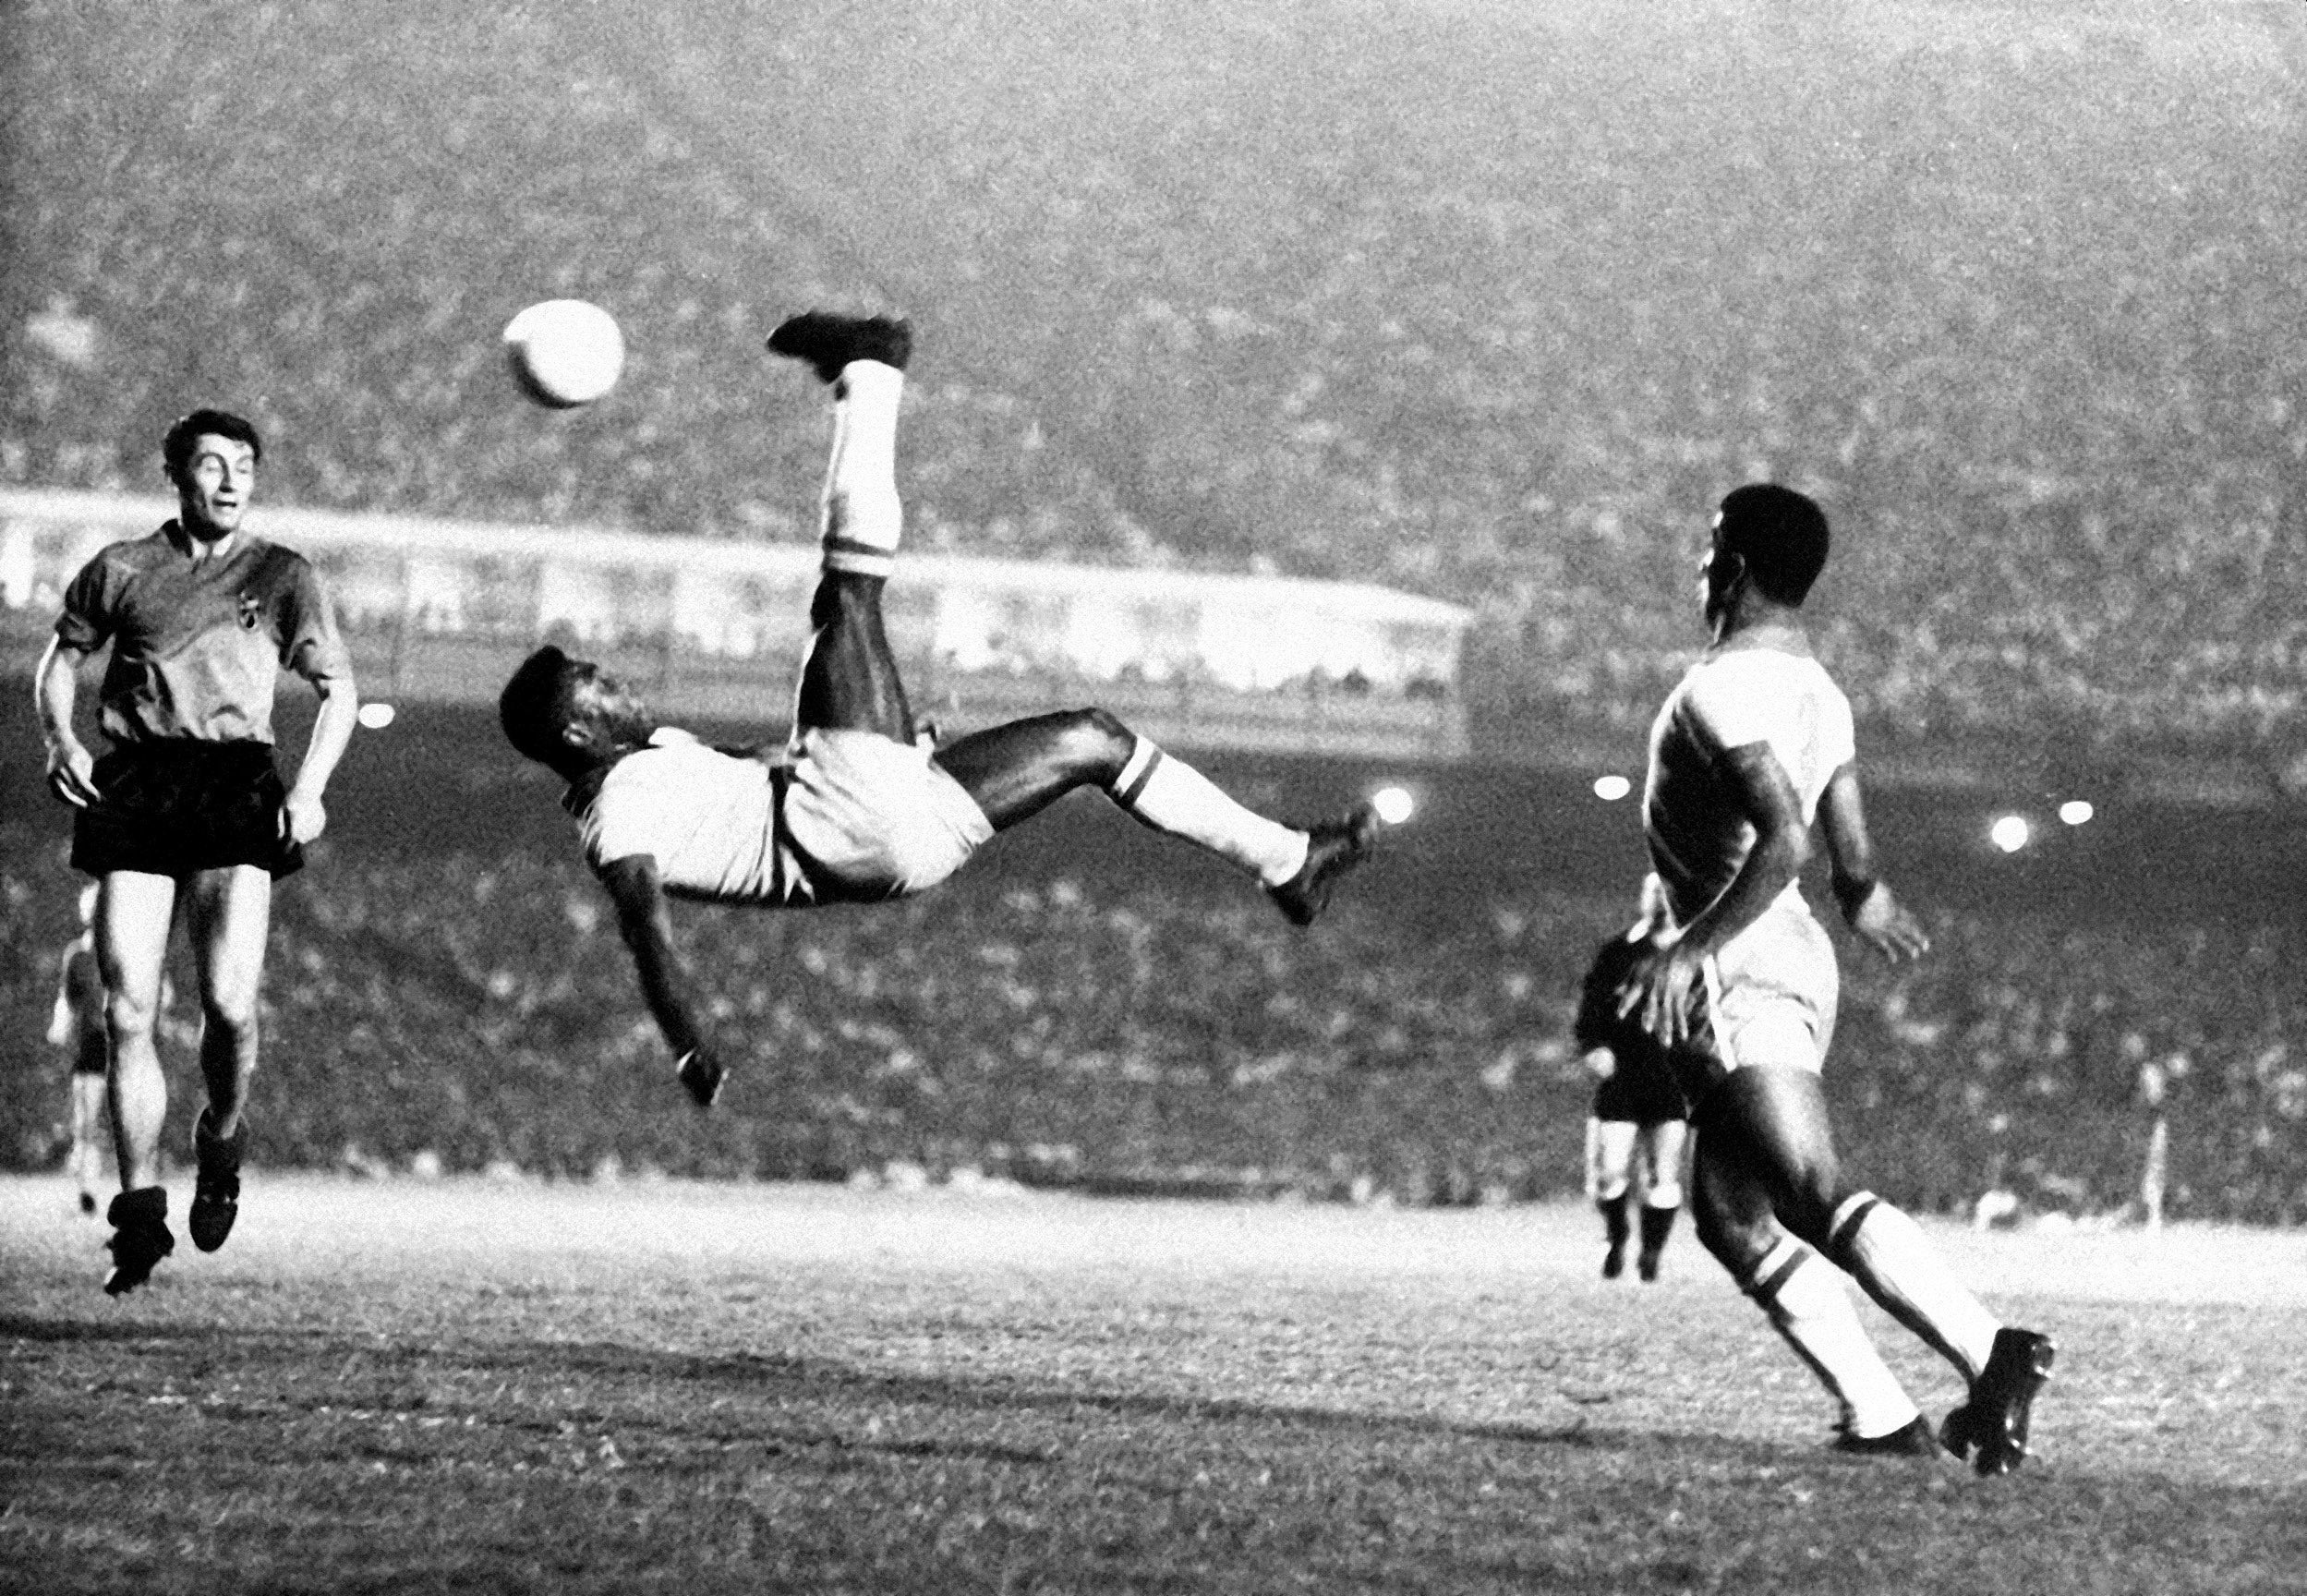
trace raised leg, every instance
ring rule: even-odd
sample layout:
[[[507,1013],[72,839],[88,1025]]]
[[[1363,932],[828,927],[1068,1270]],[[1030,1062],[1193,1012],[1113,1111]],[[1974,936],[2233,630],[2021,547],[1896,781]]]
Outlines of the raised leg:
[[[803,664],[794,712],[795,729],[866,730],[907,744],[913,740],[912,720],[881,611],[881,589],[892,571],[902,531],[902,507],[895,475],[896,434],[912,339],[903,323],[882,318],[852,318],[812,312],[783,322],[768,341],[772,351],[808,365],[833,389],[833,433],[821,500],[821,541],[825,573],[811,604],[812,637]]]
[[[854,730],[870,731],[905,744],[914,741],[911,710],[886,631],[880,604],[883,578],[828,569],[819,583],[811,606],[812,635],[803,664],[794,709],[795,729]]]

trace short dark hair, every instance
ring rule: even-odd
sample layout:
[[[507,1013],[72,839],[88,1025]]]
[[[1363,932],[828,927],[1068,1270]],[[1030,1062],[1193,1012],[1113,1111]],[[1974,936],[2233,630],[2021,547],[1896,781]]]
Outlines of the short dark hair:
[[[511,744],[525,756],[551,767],[566,749],[562,738],[572,660],[558,646],[546,645],[534,651],[512,675],[500,695],[501,727]]]
[[[215,435],[247,444],[255,459],[261,461],[263,445],[253,424],[237,415],[213,408],[199,408],[180,417],[169,428],[163,443],[164,469],[171,481],[180,480],[190,461],[196,441],[203,435]]]
[[[1736,489],[1721,500],[1716,535],[1718,548],[1740,557],[1758,591],[1769,599],[1790,606],[1801,605],[1827,562],[1830,543],[1827,517],[1817,502],[1798,491],[1775,484],[1752,484]]]

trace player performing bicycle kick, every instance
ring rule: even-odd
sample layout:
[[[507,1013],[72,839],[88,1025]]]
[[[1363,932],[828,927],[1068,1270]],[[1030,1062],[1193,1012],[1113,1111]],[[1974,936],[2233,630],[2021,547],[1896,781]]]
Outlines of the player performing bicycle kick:
[[[781,909],[888,901],[926,891],[949,877],[989,840],[1077,788],[1094,787],[1148,827],[1205,847],[1251,875],[1293,924],[1311,925],[1339,880],[1370,855],[1381,821],[1367,804],[1335,820],[1297,827],[1257,814],[1101,707],[1065,710],[998,725],[933,750],[915,740],[914,722],[884,625],[880,599],[899,547],[902,511],[895,477],[895,440],[912,332],[903,320],[810,312],[782,322],[767,342],[771,352],[803,363],[832,389],[835,425],[822,504],[822,564],[789,742],[776,755],[731,753],[659,724],[625,683],[550,645],[525,659],[501,694],[501,724],[514,748],[564,777],[585,857],[611,897],[647,1003],[675,1057],[678,1078],[700,1106],[716,1100],[727,1073],[686,963],[672,941],[668,898]]]

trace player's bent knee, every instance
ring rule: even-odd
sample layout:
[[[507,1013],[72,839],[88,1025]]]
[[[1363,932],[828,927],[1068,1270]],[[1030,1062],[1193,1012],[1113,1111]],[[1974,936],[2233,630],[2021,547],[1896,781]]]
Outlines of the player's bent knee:
[[[205,1034],[239,1045],[253,1041],[258,1032],[259,1019],[255,1005],[215,1004],[204,1006],[202,1012]]]
[[[1081,768],[1104,773],[1117,773],[1135,747],[1136,736],[1116,715],[1101,707],[1092,707],[1063,712],[1061,744],[1068,763]]]
[[[155,1032],[156,1015],[153,1008],[115,992],[108,995],[104,1007],[104,1013],[107,1031],[115,1045],[150,1040]]]

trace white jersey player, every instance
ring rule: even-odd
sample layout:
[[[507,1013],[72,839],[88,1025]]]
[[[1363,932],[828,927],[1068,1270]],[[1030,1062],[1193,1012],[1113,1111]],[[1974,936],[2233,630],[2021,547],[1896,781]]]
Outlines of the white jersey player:
[[[1878,878],[1858,792],[1851,707],[1811,651],[1799,610],[1828,557],[1826,516],[1807,497],[1778,485],[1750,485],[1722,500],[1704,567],[1702,608],[1714,645],[1668,696],[1652,728],[1644,820],[1652,864],[1667,890],[1675,929],[1655,941],[1628,981],[1622,1005],[1669,1046],[1695,1112],[1690,1204],[1697,1234],[1842,1404],[1838,1449],[1859,1453],[1966,1457],[1982,1475],[2011,1471],[2025,1458],[2033,1399],[2050,1372],[2054,1348],[2046,1336],[2000,1324],[1948,1270],[1919,1228],[1901,1210],[1846,1182],[1836,1157],[1819,1073],[1835,1025],[1838,977],[1832,945],[1799,889],[1814,823],[1821,825],[1841,910],[1858,937],[1890,959],[1914,958],[1928,948],[1921,927]],[[1870,1341],[1827,1259],[1844,1269],[1894,1318],[1950,1360],[1969,1382],[1968,1399],[1934,1433]]]
[[[809,312],[779,324],[768,347],[809,368],[834,391],[834,433],[823,499],[823,576],[815,592],[789,741],[781,750],[726,750],[658,725],[637,696],[598,667],[548,646],[524,662],[501,695],[501,722],[513,746],[564,776],[584,855],[613,901],[646,1001],[675,1057],[678,1078],[702,1106],[719,1095],[726,1069],[671,934],[668,897],[779,909],[879,901],[928,890],[962,865],[987,840],[1079,787],[1100,791],[1146,826],[1199,844],[1241,867],[1294,924],[1311,924],[1342,877],[1370,854],[1379,820],[1367,804],[1335,820],[1297,827],[1255,813],[1100,707],[1061,711],[989,728],[933,750],[917,734],[882,621],[881,591],[894,566],[902,516],[894,471],[897,420],[912,334],[902,320]]]

